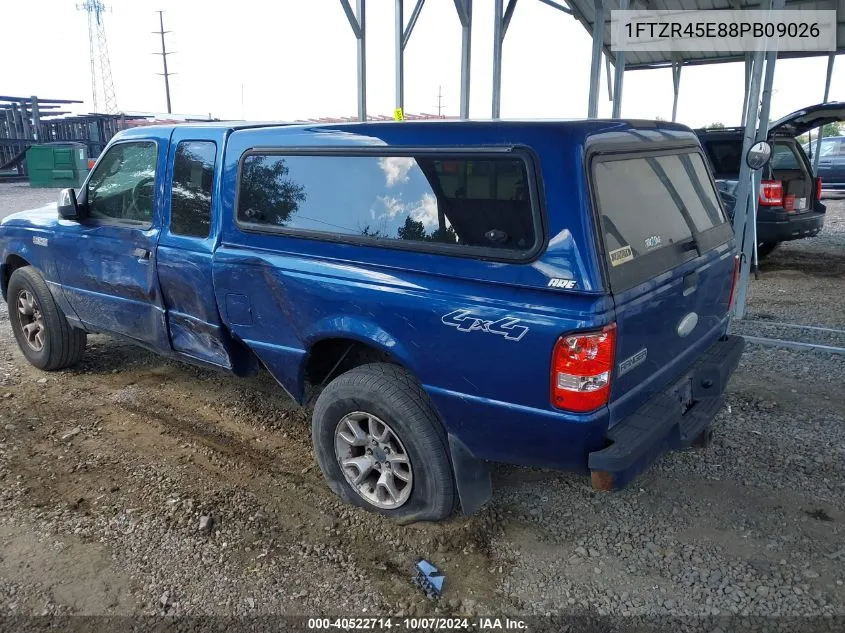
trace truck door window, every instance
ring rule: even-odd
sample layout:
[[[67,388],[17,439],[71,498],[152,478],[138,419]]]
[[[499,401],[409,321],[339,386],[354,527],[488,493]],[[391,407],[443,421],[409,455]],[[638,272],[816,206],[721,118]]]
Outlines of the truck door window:
[[[172,234],[203,238],[207,238],[210,232],[213,177],[216,154],[216,143],[208,141],[183,141],[178,144],[175,155],[172,182],[170,230]]]
[[[98,163],[87,184],[87,206],[89,217],[95,220],[112,220],[134,224],[150,225],[153,217],[157,150],[157,144],[152,141],[118,143],[112,146]]]
[[[447,245],[454,250],[468,253],[494,250],[504,257],[526,257],[537,245],[540,232],[537,208],[529,187],[529,170],[526,160],[517,156],[472,157],[459,155],[379,156],[330,156],[274,155],[255,152],[246,155],[242,161],[237,207],[239,225],[252,229],[325,235],[342,241],[379,240],[414,242],[424,251],[430,244]]]
[[[819,157],[829,157],[833,155],[838,153],[839,144],[833,141],[822,140],[821,149],[819,153]],[[810,149],[814,150],[816,146],[816,141],[812,141],[809,145]]]

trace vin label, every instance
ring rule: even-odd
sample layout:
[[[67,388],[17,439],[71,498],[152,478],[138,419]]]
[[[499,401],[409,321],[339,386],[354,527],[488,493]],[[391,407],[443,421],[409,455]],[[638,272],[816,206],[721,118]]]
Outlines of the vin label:
[[[612,266],[617,266],[633,259],[633,253],[630,246],[625,246],[618,249],[613,250],[609,252],[610,261]]]

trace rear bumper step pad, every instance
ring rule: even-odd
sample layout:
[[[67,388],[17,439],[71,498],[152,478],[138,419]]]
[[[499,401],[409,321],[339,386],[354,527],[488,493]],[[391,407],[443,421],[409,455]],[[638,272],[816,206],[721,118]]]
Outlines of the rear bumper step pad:
[[[638,474],[646,469],[666,451],[683,448],[709,440],[711,422],[724,402],[724,393],[730,376],[736,369],[744,347],[744,339],[731,335],[719,340],[707,350],[684,377],[654,397],[636,412],[609,430],[606,437],[610,444],[606,448],[589,454],[588,462],[594,487],[605,490],[624,487]],[[683,401],[685,392],[692,395],[692,405],[687,407]]]

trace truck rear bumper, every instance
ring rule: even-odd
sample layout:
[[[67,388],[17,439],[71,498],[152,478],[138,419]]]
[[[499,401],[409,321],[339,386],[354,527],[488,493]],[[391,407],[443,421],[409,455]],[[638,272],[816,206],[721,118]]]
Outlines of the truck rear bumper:
[[[820,232],[824,225],[825,213],[808,212],[782,220],[757,220],[757,240],[762,243],[773,243],[811,237]]]
[[[712,420],[724,402],[724,394],[730,376],[736,369],[744,347],[744,340],[737,336],[726,336],[711,346],[684,377],[653,398],[633,414],[609,430],[606,436],[608,447],[589,453],[588,463],[594,486],[601,489],[622,488],[668,450],[689,447],[699,438],[708,436]]]

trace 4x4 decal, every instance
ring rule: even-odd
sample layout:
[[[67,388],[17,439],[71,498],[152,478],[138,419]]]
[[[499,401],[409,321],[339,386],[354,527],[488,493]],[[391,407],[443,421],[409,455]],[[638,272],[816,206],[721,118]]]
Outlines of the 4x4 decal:
[[[505,317],[496,321],[488,320],[474,314],[469,310],[459,309],[442,316],[441,320],[444,325],[457,328],[461,332],[481,331],[502,336],[507,340],[514,341],[520,341],[529,330],[527,326],[519,325],[520,320],[512,317]]]

